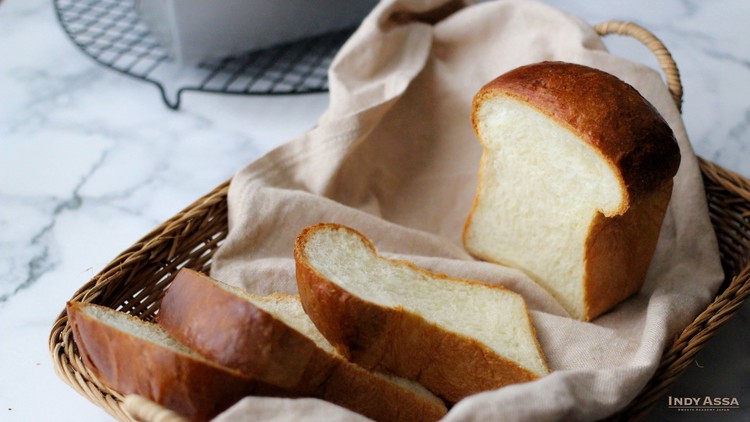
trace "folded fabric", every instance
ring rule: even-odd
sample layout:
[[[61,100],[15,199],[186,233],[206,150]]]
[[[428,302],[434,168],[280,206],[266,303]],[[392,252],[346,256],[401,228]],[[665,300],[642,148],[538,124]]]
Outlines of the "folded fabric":
[[[577,18],[536,1],[502,0],[472,5],[452,13],[456,2],[417,0],[388,0],[381,2],[337,55],[329,72],[330,106],[315,128],[253,162],[235,176],[229,190],[229,234],[214,258],[211,276],[259,294],[275,292],[296,293],[293,256],[294,238],[306,226],[324,221],[348,225],[368,235],[381,253],[390,257],[404,258],[433,271],[505,286],[525,296],[552,373],[536,381],[478,394],[460,401],[444,420],[593,420],[607,416],[629,403],[652,376],[665,346],[711,299],[723,279],[715,237],[709,221],[700,171],[678,111],[657,71],[609,54],[593,29]],[[633,85],[667,119],[680,145],[682,159],[656,251],[642,291],[589,324],[571,319],[553,298],[518,270],[474,260],[461,246],[461,233],[475,194],[481,147],[471,128],[470,101],[481,86],[509,69],[543,60],[568,61],[602,69]],[[242,411],[242,406],[262,406],[282,412],[273,420],[293,420],[299,414],[324,414],[331,406],[315,400],[286,401],[279,408],[275,399],[255,398],[238,403],[226,416]]]

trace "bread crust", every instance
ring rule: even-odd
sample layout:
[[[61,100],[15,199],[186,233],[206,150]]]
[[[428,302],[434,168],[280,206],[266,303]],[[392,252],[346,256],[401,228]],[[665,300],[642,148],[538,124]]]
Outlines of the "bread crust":
[[[281,321],[248,301],[223,289],[205,275],[190,269],[182,269],[176,276],[162,300],[158,317],[159,324],[180,341],[204,356],[223,365],[237,370],[248,376],[303,394],[311,394],[329,375],[335,365],[335,359],[319,349],[312,340],[297,332]]]
[[[238,370],[244,374],[283,388],[295,395],[317,397],[339,405],[378,421],[396,421],[401,420],[434,421],[439,419],[448,411],[442,402],[431,400],[380,376],[374,374],[320,348],[314,341],[244,298],[218,286],[214,280],[193,270],[182,269],[175,278],[161,304],[159,322],[170,333],[206,357]]]
[[[472,106],[472,122],[477,133],[477,112],[484,100],[500,95],[510,96],[555,120],[592,146],[619,176],[626,195],[618,214],[624,213],[631,203],[659,188],[676,174],[680,161],[680,151],[671,129],[656,109],[634,88],[611,74],[582,65],[560,62],[543,62],[520,67],[504,74],[487,84],[476,94]]]
[[[589,227],[585,248],[587,252],[585,261],[584,284],[584,297],[585,313],[582,319],[589,321],[602,314],[641,289],[657,245],[661,226],[672,191],[672,181],[670,180],[645,198],[634,204],[622,216],[606,217],[599,212]]]
[[[295,246],[296,275],[303,307],[318,328],[335,347],[347,358],[367,368],[387,371],[399,376],[415,380],[450,403],[454,403],[470,395],[483,391],[496,389],[511,384],[531,381],[538,378],[536,374],[498,355],[479,341],[444,329],[418,315],[400,308],[383,307],[349,293],[319,273],[306,259],[305,244],[315,230],[344,229],[359,236],[373,254],[378,255],[371,242],[361,233],[348,227],[331,223],[321,223],[304,229],[298,237]],[[502,287],[469,280],[456,279],[424,270],[407,261],[391,260],[378,256],[394,265],[406,266],[428,275],[466,283],[483,285],[513,293]],[[537,341],[537,348],[544,361],[544,355]]]
[[[70,302],[67,306],[67,312],[72,328],[75,342],[85,366],[105,385],[123,395],[137,394],[175,411],[190,420],[199,421],[209,420],[245,396],[251,394],[284,396],[275,387],[258,382],[229,369],[180,353],[155,343],[133,336],[85,314],[82,307],[95,305]]]

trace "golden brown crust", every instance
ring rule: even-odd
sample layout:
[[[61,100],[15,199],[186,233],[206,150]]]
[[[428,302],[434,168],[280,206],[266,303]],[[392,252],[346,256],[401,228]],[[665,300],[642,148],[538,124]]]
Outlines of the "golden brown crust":
[[[307,228],[298,236],[295,246],[295,257],[298,286],[303,307],[318,328],[339,351],[353,361],[367,368],[384,370],[400,376],[418,381],[428,389],[449,402],[454,403],[472,394],[538,378],[535,374],[500,356],[476,340],[445,329],[401,308],[389,308],[374,304],[351,294],[323,276],[307,261],[304,246],[314,230],[345,229],[361,237],[364,243],[377,255],[375,248],[367,238],[356,230],[336,224],[322,223]],[[423,273],[448,279],[445,275],[432,273],[405,261],[388,260],[395,265],[406,265]],[[466,280],[450,279],[459,282],[474,283],[508,291],[502,287]],[[544,360],[544,354],[539,347],[539,352]]]
[[[412,421],[437,421],[447,414],[447,408],[439,399],[433,401],[407,388],[397,385],[382,376],[375,376],[369,371],[355,364],[342,359],[340,363],[315,395],[317,397],[349,409],[376,421],[387,422]]]
[[[659,188],[676,174],[680,161],[680,151],[671,129],[656,109],[631,86],[611,74],[581,65],[559,62],[544,62],[520,67],[502,75],[484,86],[474,98],[472,117],[476,131],[476,111],[485,99],[500,95],[510,96],[538,110],[566,127],[597,150],[620,176],[628,196],[622,209],[623,213],[630,202]]]
[[[236,369],[246,375],[285,388],[292,389],[301,394],[311,394],[324,379],[328,377],[335,363],[333,358],[317,347],[312,340],[292,329],[288,325],[246,300],[220,287],[208,277],[193,270],[183,269],[176,276],[161,303],[158,321],[170,334],[202,355],[225,366]]]
[[[444,404],[432,401],[386,379],[363,369],[318,347],[314,341],[249,301],[218,286],[214,280],[195,271],[183,269],[175,278],[161,303],[159,322],[173,335],[205,356],[254,378],[282,387],[294,394],[316,397],[329,401],[378,421],[406,420],[401,417],[409,414],[408,420],[433,421],[442,417],[447,411]]]
[[[257,382],[238,373],[175,351],[152,342],[133,336],[93,318],[85,313],[82,308],[95,305],[73,302],[68,304],[67,311],[73,331],[74,339],[85,366],[95,374],[97,378],[110,388],[124,395],[137,394],[177,412],[191,420],[208,420],[227,408],[243,397],[250,394],[283,395],[274,387]]]
[[[483,149],[480,161],[478,173],[478,182],[476,191],[473,202],[462,231],[462,243],[467,251],[476,258],[491,262],[494,260],[481,256],[471,248],[468,236],[469,229],[473,223],[473,218],[479,204],[483,186],[484,174],[488,160],[489,160],[488,154],[490,154],[489,150],[485,147]],[[480,133],[476,129],[477,124],[473,116],[476,114],[477,104],[475,102],[474,106],[474,110],[472,113],[472,118],[476,134]],[[480,137],[480,140],[483,144],[483,140]],[[493,261],[496,263],[501,264],[499,262]]]
[[[586,252],[584,279],[584,295],[585,313],[583,320],[590,321],[641,289],[656,247],[662,222],[672,191],[672,180],[632,205],[624,215],[607,218],[599,212],[591,224],[586,241]]]

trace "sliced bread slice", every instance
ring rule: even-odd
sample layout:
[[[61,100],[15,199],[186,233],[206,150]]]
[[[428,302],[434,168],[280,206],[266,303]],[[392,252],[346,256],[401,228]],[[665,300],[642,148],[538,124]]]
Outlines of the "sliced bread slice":
[[[176,412],[191,420],[209,420],[245,396],[250,394],[284,396],[290,396],[276,387],[256,381],[230,369],[207,360],[176,340],[157,325],[140,320],[130,315],[97,305],[77,302],[69,302],[67,308],[68,317],[71,322],[75,343],[86,367],[106,386],[124,395],[135,394],[142,396]]]
[[[450,402],[456,402],[471,394],[536,379],[549,372],[524,300],[521,296],[502,287],[467,280],[451,278],[419,268],[409,262],[390,260],[378,255],[373,245],[365,236],[351,228],[331,223],[324,223],[305,228],[296,240],[295,253],[298,286],[304,309],[321,332],[343,355],[367,368],[381,369],[419,382],[434,393]]]
[[[655,250],[662,223],[671,195],[674,176],[680,164],[680,152],[671,129],[653,106],[628,84],[605,72],[576,64],[556,62],[544,62],[518,68],[499,77],[482,88],[474,97],[472,120],[483,149],[475,202],[465,225],[463,240],[466,249],[478,258],[519,268],[549,291],[575,319],[590,320],[607,311],[641,288]]]
[[[420,385],[414,382],[383,374],[374,373],[343,359],[318,331],[305,313],[297,296],[277,294],[264,297],[254,296],[239,288],[220,282],[193,270],[183,269],[177,274],[161,303],[158,322],[177,338],[208,358],[240,371],[248,376],[282,387],[299,395],[321,398],[378,421],[396,421],[400,420],[433,421],[442,417],[447,411],[444,403]]]

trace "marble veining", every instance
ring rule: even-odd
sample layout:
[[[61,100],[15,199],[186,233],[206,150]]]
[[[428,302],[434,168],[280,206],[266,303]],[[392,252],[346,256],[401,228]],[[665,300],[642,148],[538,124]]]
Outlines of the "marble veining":
[[[167,110],[154,86],[126,77],[99,66],[76,49],[57,24],[51,0],[0,0],[0,339],[0,421],[59,420],[112,420],[102,411],[79,395],[55,376],[47,350],[47,339],[52,323],[74,292],[113,258],[153,228],[226,179],[253,159],[312,127],[325,109],[328,99],[326,94],[274,97],[248,97],[185,93],[180,111]],[[611,19],[630,20],[649,28],[665,42],[679,65],[685,90],[684,121],[697,154],[750,178],[750,30],[750,3],[745,0],[665,0],[657,2],[650,0],[546,0],[592,24]],[[738,396],[742,409],[719,415],[726,420],[750,419],[750,304],[722,329],[668,395],[679,396]],[[656,67],[650,52],[634,41],[612,35],[604,41],[613,53]],[[648,420],[714,420],[717,414],[686,414],[668,410],[665,399],[657,405]]]

